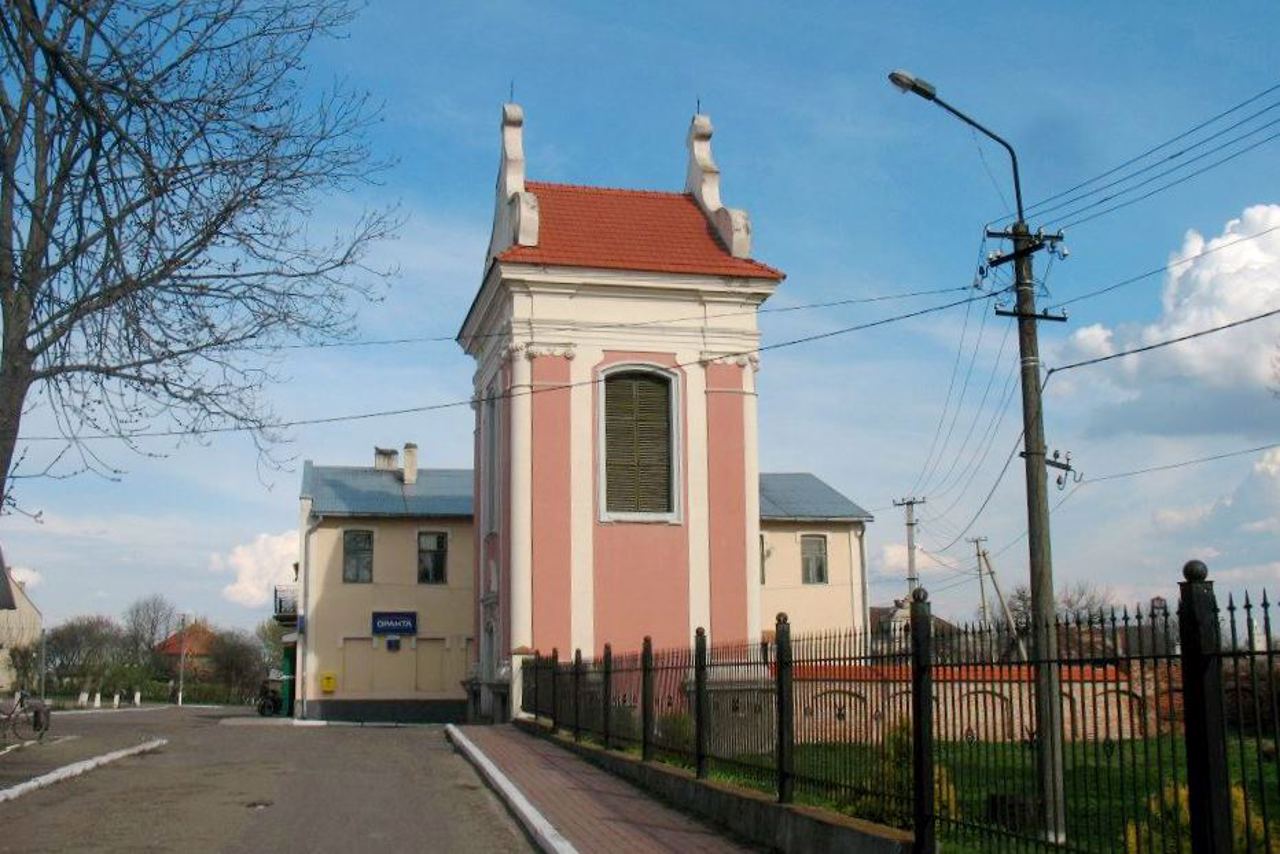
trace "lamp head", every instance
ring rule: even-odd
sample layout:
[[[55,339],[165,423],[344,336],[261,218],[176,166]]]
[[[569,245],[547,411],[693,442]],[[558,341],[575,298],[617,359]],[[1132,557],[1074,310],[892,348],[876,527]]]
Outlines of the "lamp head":
[[[936,88],[925,80],[918,78],[906,71],[898,69],[891,72],[888,76],[889,81],[903,93],[911,92],[927,100],[936,100]]]

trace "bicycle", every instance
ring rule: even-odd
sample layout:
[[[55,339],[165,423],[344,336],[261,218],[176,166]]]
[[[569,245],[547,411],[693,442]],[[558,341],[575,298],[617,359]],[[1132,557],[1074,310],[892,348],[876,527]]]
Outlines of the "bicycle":
[[[25,691],[19,691],[16,697],[0,702],[0,737],[7,729],[20,741],[42,741],[51,724],[51,711],[42,700],[33,698]]]

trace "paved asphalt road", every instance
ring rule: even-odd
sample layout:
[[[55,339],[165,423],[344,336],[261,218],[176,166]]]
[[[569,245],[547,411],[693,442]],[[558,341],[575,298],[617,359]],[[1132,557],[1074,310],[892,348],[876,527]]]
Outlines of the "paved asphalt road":
[[[156,753],[123,759],[78,778],[0,804],[0,851],[61,851],[386,852],[526,852],[534,850],[509,815],[437,727],[375,728],[226,725],[221,720],[246,713],[190,708],[54,716],[54,736],[77,736],[54,744],[25,748],[0,757],[0,788],[60,764],[159,737],[169,738],[169,745]]]

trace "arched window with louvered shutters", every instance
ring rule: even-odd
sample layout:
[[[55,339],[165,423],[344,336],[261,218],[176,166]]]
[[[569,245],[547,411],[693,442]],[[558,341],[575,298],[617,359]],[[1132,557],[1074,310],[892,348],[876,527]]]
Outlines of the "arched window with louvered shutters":
[[[658,373],[639,371],[625,371],[609,375],[605,381],[604,421],[606,498],[606,512],[620,514],[639,513],[665,514],[673,512],[673,432],[671,379]]]

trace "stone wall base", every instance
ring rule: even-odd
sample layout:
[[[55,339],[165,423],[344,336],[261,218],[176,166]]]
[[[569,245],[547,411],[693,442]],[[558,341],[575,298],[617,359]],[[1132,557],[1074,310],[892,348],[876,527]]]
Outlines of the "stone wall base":
[[[810,807],[779,804],[770,796],[715,781],[699,780],[690,772],[658,763],[646,763],[633,756],[581,743],[551,732],[544,724],[526,719],[516,719],[513,724],[527,732],[547,738],[598,766],[630,782],[678,809],[702,819],[747,842],[775,851],[814,854],[910,854],[913,839],[910,833]]]

